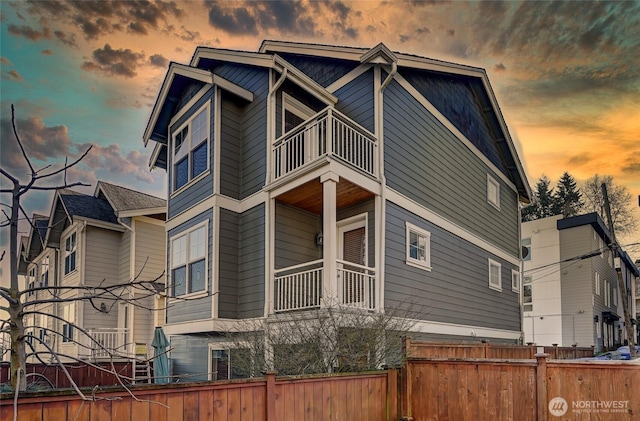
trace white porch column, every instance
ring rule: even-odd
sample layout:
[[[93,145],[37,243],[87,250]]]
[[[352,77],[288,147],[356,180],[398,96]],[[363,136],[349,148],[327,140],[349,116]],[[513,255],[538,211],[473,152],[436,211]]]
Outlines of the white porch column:
[[[336,207],[337,197],[337,184],[339,180],[339,176],[331,172],[327,172],[321,176],[320,180],[323,187],[323,295],[322,306],[326,306],[338,298],[337,260],[337,250],[338,246],[336,226],[337,224]]]

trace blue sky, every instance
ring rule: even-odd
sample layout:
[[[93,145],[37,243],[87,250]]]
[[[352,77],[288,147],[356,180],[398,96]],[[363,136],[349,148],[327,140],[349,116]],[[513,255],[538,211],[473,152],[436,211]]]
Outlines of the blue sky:
[[[70,175],[93,185],[100,179],[165,197],[165,174],[161,171],[149,172],[147,164],[150,151],[143,148],[142,135],[169,61],[187,63],[197,45],[257,52],[263,38],[366,47],[383,42],[393,50],[486,68],[511,134],[517,142],[531,185],[544,173],[555,183],[565,169],[580,181],[596,173],[609,174],[631,191],[637,210],[640,179],[640,2],[478,2],[280,1],[162,2],[51,1],[19,2],[0,1],[0,155],[3,167],[25,176],[10,130],[10,105],[14,103],[19,132],[36,166],[62,163],[65,157],[75,158],[91,144],[95,145],[89,157]],[[52,195],[32,192],[24,202],[28,212],[48,213]],[[6,232],[1,233],[0,247],[6,247]]]

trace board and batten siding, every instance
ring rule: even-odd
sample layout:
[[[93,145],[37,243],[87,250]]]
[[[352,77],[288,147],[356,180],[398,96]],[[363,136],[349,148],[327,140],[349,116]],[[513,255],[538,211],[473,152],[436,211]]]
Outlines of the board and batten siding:
[[[441,216],[514,256],[519,256],[520,239],[518,233],[518,202],[516,192],[509,187],[484,163],[413,97],[394,80],[385,90],[384,101],[384,160],[385,174],[388,186]],[[500,183],[500,209],[496,209],[487,200],[487,173]]]
[[[239,276],[238,301],[238,318],[244,318],[258,317],[264,314],[265,292],[265,205],[260,204],[242,213],[239,217],[239,237],[238,272]]]
[[[168,194],[168,220],[213,194],[214,178],[213,174],[215,174],[213,154],[215,142],[218,140],[214,138],[215,129],[214,125],[215,101],[213,97],[214,88],[213,87],[201,98],[170,127],[169,145],[167,154]],[[208,175],[194,183],[189,184],[176,194],[173,194],[174,187],[172,150],[173,146],[173,137],[178,129],[196,113],[196,112],[209,101],[209,120],[210,126],[209,141],[209,166],[210,172]]]
[[[168,307],[166,313],[166,319],[167,323],[177,323],[207,319],[211,319],[212,303],[212,297],[208,295],[201,298],[188,299],[184,300],[174,300],[168,299]],[[212,257],[213,233],[215,232],[213,224],[213,210],[209,209],[186,222],[170,230],[167,234],[167,284],[171,290],[170,286],[172,281],[171,274],[171,238],[176,236],[205,221],[208,221],[207,266],[208,291],[212,294],[212,269],[213,261]]]
[[[269,86],[268,69],[245,65],[229,63],[224,63],[215,67],[212,71],[227,80],[253,93],[255,100],[243,108],[242,121],[242,154],[240,163],[241,173],[241,179],[239,199],[243,199],[261,190],[264,185],[266,176],[267,142],[267,99]]]
[[[375,134],[374,96],[373,70],[369,70],[338,90],[334,94],[340,99],[336,105],[336,109],[344,114],[357,123],[371,132]]]
[[[517,267],[460,238],[444,230],[391,202],[387,202],[385,257],[385,309],[401,309],[409,305],[416,318],[423,320],[484,327],[517,331],[521,331],[521,319],[518,293],[511,291],[511,270],[517,270]],[[431,233],[431,272],[406,264],[406,221]],[[488,263],[489,258],[501,263],[502,291],[497,291],[489,288],[488,279],[489,274]]]
[[[225,209],[220,209],[219,228],[219,263],[218,274],[219,284],[218,307],[218,317],[234,319],[238,317],[238,300],[239,278],[238,270],[239,252],[239,215],[232,211]]]

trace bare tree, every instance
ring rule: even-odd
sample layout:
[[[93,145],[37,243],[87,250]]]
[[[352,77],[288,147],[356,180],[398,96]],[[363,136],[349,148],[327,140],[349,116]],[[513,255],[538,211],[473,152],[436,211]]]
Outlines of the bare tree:
[[[585,203],[584,210],[588,212],[597,212],[603,219],[608,220],[606,212],[605,202],[601,186],[605,183],[608,194],[611,213],[611,222],[615,231],[618,235],[623,237],[626,235],[634,233],[638,223],[631,207],[632,201],[632,196],[624,186],[615,183],[612,176],[596,174],[585,181],[581,189]]]
[[[321,308],[280,315],[254,322],[250,327],[238,325],[240,332],[227,334],[232,343],[231,356],[232,371],[240,377],[260,376],[263,371],[274,370],[280,375],[296,375],[320,373],[351,372],[359,372],[379,369],[385,366],[398,366],[402,363],[401,349],[403,337],[408,335],[415,323],[414,314],[409,305],[405,308],[388,310],[384,312],[374,312],[343,305],[334,305]]]

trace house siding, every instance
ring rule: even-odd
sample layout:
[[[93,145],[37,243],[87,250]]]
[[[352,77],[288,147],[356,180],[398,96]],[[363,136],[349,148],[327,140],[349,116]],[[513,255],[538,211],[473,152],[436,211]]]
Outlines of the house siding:
[[[485,164],[403,88],[394,81],[385,89],[384,104],[384,163],[387,185],[397,191],[514,256],[519,256],[518,219],[518,204],[516,192],[509,187]],[[500,183],[501,210],[497,209],[487,202],[487,173]]]
[[[375,133],[374,95],[373,69],[361,75],[353,81],[333,93],[340,99],[336,105],[336,109],[344,114],[371,132]]]
[[[168,218],[170,219],[199,202],[213,194],[214,178],[213,174],[215,173],[213,152],[215,149],[215,144],[218,140],[214,138],[215,129],[214,124],[215,102],[213,99],[214,88],[213,87],[206,92],[207,93],[172,125],[170,129],[169,146],[167,154],[168,167]],[[210,174],[194,183],[188,185],[182,190],[173,195],[173,159],[172,154],[173,140],[173,136],[178,129],[187,121],[207,102],[210,102],[209,107],[209,118],[210,124],[209,162]]]
[[[162,276],[165,271],[165,267],[166,263],[164,259],[166,247],[165,226],[143,221],[145,219],[136,219],[135,224],[135,230],[136,242],[134,275],[143,280],[154,280]]]
[[[119,256],[119,260],[118,264],[119,270],[119,282],[125,282],[131,279],[131,271],[130,267],[131,261],[131,242],[132,236],[130,230],[125,230],[120,237]],[[160,256],[164,256],[164,249],[160,254]]]
[[[250,66],[226,63],[215,67],[212,71],[227,80],[252,92],[255,100],[244,108],[242,118],[242,149],[240,197],[241,200],[259,191],[264,185],[266,179],[267,99],[269,85],[268,70]]]
[[[212,303],[212,298],[208,294],[206,297],[172,301],[169,298],[167,314],[167,323],[176,323],[207,319],[211,319]],[[212,269],[213,265],[212,252],[213,240],[215,231],[213,221],[213,210],[210,209],[200,214],[188,221],[170,230],[167,234],[167,285],[171,285],[171,238],[205,221],[208,221],[208,244],[207,253],[208,265],[207,269],[208,291],[212,294]]]
[[[240,199],[240,190],[242,181],[241,176],[242,172],[241,163],[242,163],[243,129],[242,119],[243,113],[243,109],[234,103],[223,94],[221,105],[220,150],[220,193],[236,199]]]
[[[265,208],[263,203],[242,213],[239,217],[239,246],[238,269],[240,279],[238,293],[239,297],[238,306],[238,317],[243,318],[258,317],[264,315],[265,293]]]
[[[319,259],[322,257],[322,252],[316,245],[316,236],[322,229],[322,217],[313,213],[309,212],[290,206],[284,204],[280,202],[276,202],[275,251],[275,268],[279,269]]]
[[[407,211],[390,201],[387,205],[385,255],[385,308],[390,309],[403,308],[408,304],[412,306],[411,311],[416,313],[415,317],[424,320],[485,327],[515,331],[520,331],[521,320],[518,294],[511,290],[511,270],[517,267]],[[432,271],[426,271],[406,264],[406,221],[431,233],[431,257]],[[488,287],[488,257],[502,264],[502,291],[496,291]]]
[[[239,278],[238,269],[239,251],[239,214],[225,209],[220,209],[219,228],[219,263],[218,274],[219,284],[218,307],[218,316],[221,318],[238,318],[238,300]]]
[[[347,60],[343,60],[314,57],[310,57],[296,54],[278,53],[278,54],[298,69],[322,86],[326,87],[333,83],[352,70],[358,67],[359,63]]]

